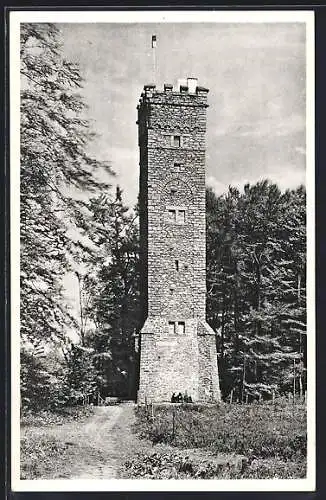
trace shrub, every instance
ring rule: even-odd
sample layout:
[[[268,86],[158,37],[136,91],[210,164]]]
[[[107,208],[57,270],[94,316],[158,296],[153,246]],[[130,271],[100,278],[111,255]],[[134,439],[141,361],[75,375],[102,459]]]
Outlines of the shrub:
[[[82,421],[90,416],[94,413],[94,408],[91,406],[77,406],[73,407],[65,407],[59,408],[54,411],[44,410],[34,411],[28,410],[23,408],[21,416],[21,426],[35,426],[37,427],[51,425],[60,425],[75,420]]]
[[[198,460],[195,455],[183,456],[179,453],[163,452],[156,452],[152,453],[138,453],[125,464],[128,478],[165,479],[267,479],[274,478],[283,479],[304,478],[306,474],[306,462],[302,460],[297,462],[293,462],[287,461],[285,462],[275,459],[254,460],[251,464],[247,459],[240,462],[240,466],[234,461],[230,460],[218,461],[210,459],[202,460]]]

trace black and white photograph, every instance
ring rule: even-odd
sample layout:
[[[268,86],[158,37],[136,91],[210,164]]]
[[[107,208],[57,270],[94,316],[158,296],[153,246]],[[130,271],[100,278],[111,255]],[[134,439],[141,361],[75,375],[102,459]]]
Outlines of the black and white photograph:
[[[147,11],[18,11],[10,13],[11,362],[12,491],[158,491],[162,490],[253,491],[313,491],[315,485],[314,151],[314,13],[305,11],[235,12]]]

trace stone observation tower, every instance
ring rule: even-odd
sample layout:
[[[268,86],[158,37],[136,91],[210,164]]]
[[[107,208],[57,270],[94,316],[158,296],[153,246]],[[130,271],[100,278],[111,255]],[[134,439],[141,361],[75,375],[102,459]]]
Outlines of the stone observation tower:
[[[205,225],[205,141],[207,98],[208,90],[197,85],[197,79],[187,78],[187,85],[179,85],[175,91],[172,85],[165,84],[163,90],[157,90],[155,85],[145,85],[138,107],[138,122],[140,157],[140,194],[139,198],[140,226],[141,276],[143,313],[139,344],[140,357],[139,374],[138,401],[170,402],[173,393],[187,393],[193,401],[215,402],[220,400],[220,394],[215,333],[206,321],[206,248]]]

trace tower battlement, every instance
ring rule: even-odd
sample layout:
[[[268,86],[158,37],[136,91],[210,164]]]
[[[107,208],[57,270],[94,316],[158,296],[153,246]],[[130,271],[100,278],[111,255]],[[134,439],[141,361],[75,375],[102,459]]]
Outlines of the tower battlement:
[[[151,84],[144,85],[144,89],[139,100],[140,104],[148,102],[149,99],[153,98],[153,102],[169,96],[169,100],[165,103],[169,103],[173,104],[178,102],[181,97],[181,102],[183,102],[187,105],[195,104],[198,100],[198,104],[204,104],[204,102],[200,102],[200,98],[207,99],[207,95],[210,89],[197,85],[197,79],[191,78],[187,78],[187,85],[179,83],[175,89],[172,84],[166,83],[164,84],[163,89],[158,89],[155,84]],[[192,96],[190,101],[188,97],[182,100],[182,96]]]
[[[138,107],[138,130],[140,154],[140,191],[139,200],[140,222],[140,243],[143,323],[140,333],[140,371],[138,400],[170,401],[173,392],[187,392],[194,401],[216,401],[220,399],[215,333],[206,322],[206,299],[205,142],[207,102],[208,89],[198,87],[196,78],[187,79],[187,85],[180,83],[175,91],[170,84],[165,84],[163,90],[158,91],[154,84],[145,85]]]

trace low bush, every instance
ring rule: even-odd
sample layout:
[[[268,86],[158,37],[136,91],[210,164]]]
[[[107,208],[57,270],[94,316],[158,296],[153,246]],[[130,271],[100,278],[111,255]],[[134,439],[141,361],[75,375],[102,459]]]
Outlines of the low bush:
[[[58,469],[58,461],[66,460],[64,459],[68,449],[72,446],[68,443],[60,442],[54,438],[40,437],[33,439],[25,437],[21,439],[20,453],[21,455],[21,479],[53,478],[55,473]]]
[[[270,458],[268,459],[258,459],[254,460],[239,474],[231,472],[229,478],[232,479],[300,479],[306,477],[306,460],[301,458],[295,461],[291,460],[283,461],[276,458]]]
[[[283,479],[304,478],[306,475],[306,464],[303,459],[297,462],[289,461],[284,462],[276,459],[253,460],[251,463],[244,459],[240,467],[234,466],[231,460],[218,463],[213,460],[208,460],[201,462],[191,457],[183,457],[175,453],[165,453],[138,454],[126,463],[129,478],[158,479]]]
[[[207,460],[201,460],[193,456],[185,456],[179,453],[165,452],[155,452],[153,453],[144,453],[138,454],[126,463],[129,478],[169,479],[185,479],[194,478],[198,479],[202,478],[207,479],[221,477],[227,477],[230,469],[230,463],[225,460],[224,462],[216,462]]]
[[[82,421],[86,419],[94,413],[94,409],[93,406],[75,406],[73,407],[63,407],[58,409],[54,411],[47,410],[33,411],[24,409],[21,414],[21,427],[30,426],[37,426],[60,425],[75,420]]]

